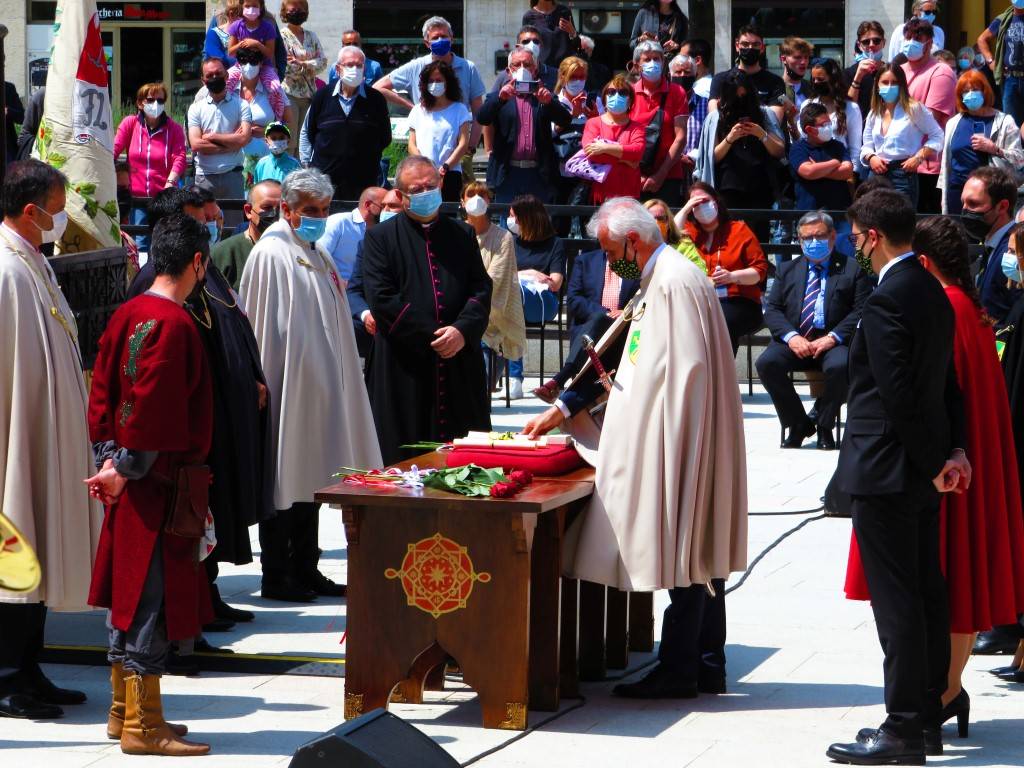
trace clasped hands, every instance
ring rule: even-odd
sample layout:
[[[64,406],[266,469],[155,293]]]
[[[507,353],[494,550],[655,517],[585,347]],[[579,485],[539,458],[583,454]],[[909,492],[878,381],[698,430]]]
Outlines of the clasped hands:
[[[963,449],[955,449],[945,463],[941,471],[932,481],[937,491],[941,493],[961,493],[969,488],[972,478],[972,468]]]
[[[792,337],[787,343],[789,347],[798,358],[803,359],[812,358],[816,359],[837,345],[836,339],[831,335],[827,334],[819,338],[814,341],[810,341],[804,337],[799,335]]]
[[[98,500],[108,506],[114,504],[123,492],[127,483],[127,479],[118,473],[114,466],[112,459],[107,459],[100,470],[94,475],[82,481],[87,485],[90,497]]]

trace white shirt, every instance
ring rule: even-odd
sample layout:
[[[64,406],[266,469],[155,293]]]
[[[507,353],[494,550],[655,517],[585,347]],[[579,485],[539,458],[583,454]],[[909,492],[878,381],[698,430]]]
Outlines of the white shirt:
[[[211,95],[197,95],[197,100],[189,106],[187,114],[187,127],[199,127],[203,133],[234,133],[242,123],[252,124],[250,105],[236,93],[228,91],[220,102],[216,102]],[[243,163],[243,150],[212,153],[200,151],[194,153],[196,169],[205,175],[224,173]]]
[[[472,113],[463,102],[453,102],[443,109],[431,111],[426,110],[421,104],[417,104],[411,111],[408,118],[410,130],[415,131],[415,141],[420,154],[430,159],[434,164],[439,166],[448,160],[458,143],[462,126],[473,121]]]
[[[880,284],[889,270],[894,265],[914,256],[912,251],[900,255],[883,265],[878,275],[878,283]]]
[[[884,160],[903,160],[918,152],[924,146],[930,148],[938,155],[943,149],[944,133],[929,110],[918,103],[909,116],[897,102],[887,132],[882,134],[882,114],[873,112],[869,115],[864,131],[860,157],[862,162],[867,164],[867,158],[871,155],[876,155]]]

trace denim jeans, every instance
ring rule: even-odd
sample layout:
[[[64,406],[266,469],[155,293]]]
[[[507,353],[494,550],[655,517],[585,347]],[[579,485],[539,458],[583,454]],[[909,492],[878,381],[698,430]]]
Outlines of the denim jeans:
[[[1008,76],[1003,78],[1002,89],[1002,99],[1003,111],[1013,117],[1018,126],[1021,124],[1021,120],[1024,119],[1024,79]]]
[[[149,223],[147,209],[144,207],[132,207],[129,212],[129,224],[134,225],[145,225]],[[138,248],[141,252],[148,252],[150,238],[148,234],[140,234],[133,237]]]
[[[919,195],[918,176],[913,173],[908,173],[894,163],[891,163],[888,170],[884,175],[889,179],[896,191],[904,193],[910,200],[915,211],[918,209]],[[879,175],[872,171],[871,176]]]

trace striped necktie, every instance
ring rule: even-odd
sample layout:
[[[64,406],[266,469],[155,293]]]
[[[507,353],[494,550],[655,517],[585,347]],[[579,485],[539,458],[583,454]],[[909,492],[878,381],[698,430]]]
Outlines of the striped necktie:
[[[800,331],[801,336],[807,338],[813,329],[814,325],[815,306],[820,292],[821,281],[820,283],[821,265],[811,265],[809,278],[802,310],[801,312]]]

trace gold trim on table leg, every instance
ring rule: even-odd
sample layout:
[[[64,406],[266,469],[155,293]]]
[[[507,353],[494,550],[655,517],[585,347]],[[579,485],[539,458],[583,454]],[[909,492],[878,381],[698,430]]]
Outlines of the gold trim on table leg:
[[[498,724],[498,729],[519,730],[525,730],[527,719],[527,708],[526,704],[518,702],[510,702],[506,704],[506,718]]]
[[[364,698],[363,694],[345,693],[344,712],[343,716],[346,720],[353,719],[360,716],[363,712],[364,702]]]

